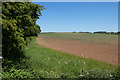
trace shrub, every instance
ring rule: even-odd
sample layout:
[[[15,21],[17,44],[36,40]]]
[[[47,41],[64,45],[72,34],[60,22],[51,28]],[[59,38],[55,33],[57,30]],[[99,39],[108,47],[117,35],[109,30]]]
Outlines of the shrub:
[[[37,36],[38,32],[39,34],[41,30],[40,31],[40,26],[36,24],[36,20],[40,18],[38,17],[43,15],[41,15],[41,10],[45,9],[44,8],[44,7],[37,4],[35,4],[28,2],[3,2],[2,7],[2,27],[3,25],[2,31],[3,39],[2,37],[3,45],[2,43],[3,47],[2,46],[3,50],[2,55],[3,53],[3,58],[6,58],[10,60],[13,58],[16,58],[16,55],[21,54],[22,54],[23,48],[24,50],[25,45],[29,43],[29,37],[33,36]],[[17,56],[17,57],[21,57],[19,56],[21,55]]]

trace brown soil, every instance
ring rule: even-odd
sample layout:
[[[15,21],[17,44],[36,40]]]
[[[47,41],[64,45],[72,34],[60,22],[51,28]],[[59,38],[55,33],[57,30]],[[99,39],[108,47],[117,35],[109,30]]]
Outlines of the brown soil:
[[[118,45],[116,44],[108,44],[110,45],[104,44],[99,44],[87,42],[84,42],[76,40],[60,39],[50,38],[46,38],[38,37],[37,39],[37,43],[38,43],[43,46],[53,49],[60,51],[65,52],[79,56],[87,58],[91,58],[97,60],[99,60],[113,64],[118,64]]]

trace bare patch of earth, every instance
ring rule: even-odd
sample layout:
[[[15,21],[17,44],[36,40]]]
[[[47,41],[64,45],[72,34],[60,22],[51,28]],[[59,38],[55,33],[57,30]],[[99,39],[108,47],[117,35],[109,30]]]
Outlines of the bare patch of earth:
[[[69,53],[70,54],[74,54],[74,55],[86,58],[91,58],[93,59],[102,61],[107,62],[113,64],[118,64],[118,45],[116,44],[110,44],[108,45],[104,44],[100,44],[87,42],[83,42],[79,40],[72,40],[66,39],[62,39],[48,38],[38,37],[37,39],[37,43],[43,46],[53,49],[60,51]]]

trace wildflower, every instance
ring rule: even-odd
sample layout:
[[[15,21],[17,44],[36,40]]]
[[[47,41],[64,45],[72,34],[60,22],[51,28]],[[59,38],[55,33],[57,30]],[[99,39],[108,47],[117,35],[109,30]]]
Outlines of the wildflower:
[[[50,59],[49,57],[48,60]]]
[[[110,74],[110,77],[112,77],[114,76]]]
[[[2,59],[2,56],[0,56],[0,59]]]
[[[64,63],[67,64],[67,62]]]
[[[81,74],[80,76],[82,77],[85,76]]]
[[[85,62],[82,63],[87,64]]]

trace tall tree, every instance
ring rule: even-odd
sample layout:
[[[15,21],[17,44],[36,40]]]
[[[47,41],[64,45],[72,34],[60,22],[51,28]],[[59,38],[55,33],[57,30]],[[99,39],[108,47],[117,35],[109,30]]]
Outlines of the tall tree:
[[[36,20],[40,18],[38,17],[43,15],[41,15],[41,10],[45,9],[44,7],[37,4],[35,4],[28,2],[3,2],[2,7],[2,36],[3,34],[2,38],[3,48],[2,46],[3,51],[2,53],[4,58],[11,59],[14,57],[15,58],[20,56],[22,51],[27,43],[29,42],[27,42],[29,38],[29,37],[33,36],[37,36],[37,34],[41,31],[40,28],[41,27],[36,24]]]

